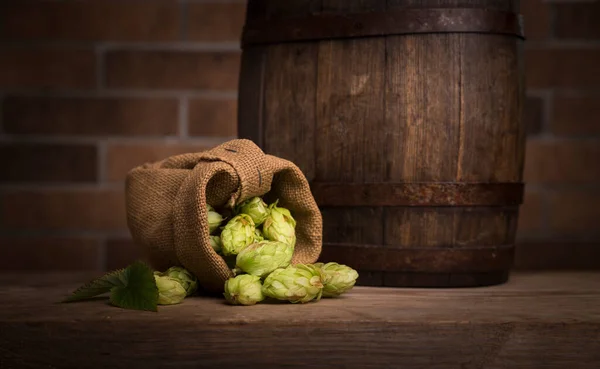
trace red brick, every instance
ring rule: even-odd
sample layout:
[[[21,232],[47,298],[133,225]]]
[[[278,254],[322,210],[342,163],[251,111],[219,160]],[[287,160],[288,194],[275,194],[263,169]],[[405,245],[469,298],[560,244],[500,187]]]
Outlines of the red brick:
[[[193,52],[171,51],[116,51],[107,54],[106,61],[108,86],[114,88],[182,89],[236,90],[237,88],[240,60],[239,52]]]
[[[236,42],[240,40],[245,17],[246,3],[190,3],[188,6],[188,39],[196,41],[214,42],[221,41],[229,41]]]
[[[537,40],[547,38],[550,33],[551,16],[550,13],[550,5],[541,0],[521,0],[521,13],[524,19],[524,26],[525,34],[528,40]]]
[[[600,270],[600,242],[562,242],[551,240],[534,241],[518,243],[516,247],[515,262],[515,269],[520,270]]]
[[[527,135],[534,135],[538,134],[542,132],[543,120],[544,103],[543,99],[535,97],[528,97],[525,99],[524,114],[524,124],[526,128]]]
[[[89,145],[36,144],[32,143],[5,143],[0,145],[0,181],[32,181],[55,182],[88,182],[97,180],[97,154],[95,146]]]
[[[228,137],[237,135],[237,100],[191,100],[189,107],[189,134],[199,136],[215,136]]]
[[[54,1],[27,0],[16,1],[7,1],[0,5],[0,34],[2,39],[25,40],[116,41],[165,41],[176,40],[179,35],[180,26],[178,17],[179,9],[177,2],[170,0],[124,1],[120,0]]]
[[[527,142],[527,146],[524,177],[527,183],[578,183],[583,184],[600,182],[600,166],[598,162],[600,158],[600,140],[571,140],[567,141],[553,140],[538,140],[532,139]]]
[[[556,97],[553,104],[552,129],[553,133],[560,135],[595,135],[600,134],[600,96],[588,96],[586,97]]]
[[[93,51],[73,50],[29,49],[4,48],[0,49],[0,87],[7,88],[93,88],[96,82],[95,72],[96,64]]]
[[[564,190],[551,194],[549,204],[550,226],[554,233],[573,234],[579,236],[585,236],[586,232],[598,235],[600,228],[600,193],[596,190],[583,190],[579,191],[571,190],[570,191]]]
[[[543,200],[542,196],[538,192],[532,191],[526,191],[523,204],[520,206],[519,215],[518,230],[519,234],[526,234],[530,232],[535,232],[541,230],[543,225],[542,221],[544,213]]]
[[[527,88],[550,88],[554,87],[569,88],[597,88],[600,84],[600,73],[597,73],[600,62],[600,49],[539,49],[535,50],[526,50],[525,54],[526,74]]]
[[[122,191],[95,190],[80,189],[82,190],[54,190],[36,191],[32,190],[12,191],[7,191],[0,193],[0,228],[24,230],[84,230],[107,231],[118,231],[127,229],[126,223],[125,198]]]
[[[97,241],[93,239],[61,238],[51,237],[14,237],[0,236],[0,243],[0,265],[0,271],[84,271],[99,270],[99,256],[101,247]]]
[[[158,161],[166,158],[170,156],[186,153],[204,151],[210,147],[198,144],[189,144],[157,142],[155,143],[133,144],[112,144],[108,146],[107,161],[107,171],[109,180],[118,181],[124,180],[128,171],[135,167],[145,163]]]
[[[127,136],[160,135],[172,135],[177,133],[178,111],[178,101],[171,99],[102,98],[64,98],[30,97],[9,97],[4,101],[3,116],[4,132],[15,134],[74,135],[123,135]]]
[[[124,268],[136,260],[142,260],[147,261],[142,248],[130,239],[116,239],[107,241],[106,260],[106,269],[110,271],[117,269]]]
[[[584,2],[582,3],[568,3],[555,5],[556,21],[556,29],[555,33],[557,38],[569,38],[592,39],[596,39],[600,38],[600,3],[596,2]]]

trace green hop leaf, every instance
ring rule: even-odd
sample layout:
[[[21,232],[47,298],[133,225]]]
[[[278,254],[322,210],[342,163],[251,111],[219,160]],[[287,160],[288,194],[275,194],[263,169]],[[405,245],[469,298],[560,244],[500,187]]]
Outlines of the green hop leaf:
[[[269,213],[268,205],[259,197],[253,197],[240,204],[237,208],[238,213],[248,214],[253,220],[256,226],[260,226],[264,222],[267,217]]]
[[[237,255],[236,262],[236,267],[249,274],[263,278],[276,269],[280,268],[284,268],[289,265],[293,255],[294,248],[290,245],[281,242],[273,241],[263,241],[249,245]]]
[[[254,242],[255,233],[255,226],[251,217],[246,214],[239,214],[231,219],[226,225],[221,233],[222,251],[224,256],[232,255],[236,255],[247,246]]]
[[[253,305],[263,300],[264,296],[262,292],[262,286],[260,281],[260,277],[247,274],[243,274],[227,280],[224,286],[224,296],[229,303],[233,305]]]
[[[154,272],[145,262],[137,261],[124,269],[113,271],[78,288],[74,293],[62,302],[71,302],[85,300],[105,293],[110,292],[110,302],[114,305],[122,308],[129,309],[153,311],[157,311],[158,290],[154,280]]]
[[[270,212],[263,225],[263,235],[269,240],[282,242],[295,247],[296,239],[295,230],[296,222],[288,209],[276,206],[278,202],[277,201],[269,206]]]

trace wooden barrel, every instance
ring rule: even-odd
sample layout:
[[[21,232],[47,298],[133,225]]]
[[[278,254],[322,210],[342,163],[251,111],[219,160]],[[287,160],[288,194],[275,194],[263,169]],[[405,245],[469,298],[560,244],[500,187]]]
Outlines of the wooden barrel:
[[[361,285],[430,287],[491,285],[506,282],[512,265],[518,213],[523,191],[524,131],[521,120],[524,86],[522,21],[518,12],[518,1],[487,0],[249,0],[242,42],[243,50],[239,90],[238,135],[253,140],[267,152],[293,161],[305,172],[323,215],[324,229],[322,260],[347,264],[359,270]]]

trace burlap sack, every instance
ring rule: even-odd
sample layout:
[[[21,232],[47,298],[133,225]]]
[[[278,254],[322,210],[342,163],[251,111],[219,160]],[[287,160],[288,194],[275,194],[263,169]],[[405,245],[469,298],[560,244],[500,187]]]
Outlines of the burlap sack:
[[[210,247],[206,203],[216,207],[237,204],[253,196],[263,196],[269,204],[279,198],[278,205],[289,209],[297,222],[296,231],[297,241],[292,263],[314,263],[321,252],[322,238],[322,218],[305,177],[299,168],[291,162],[274,156],[264,154],[252,141],[239,139],[227,142],[208,151],[173,156],[159,162],[145,164],[130,170],[126,182],[126,205],[128,226],[135,242],[142,246],[151,265],[158,270],[164,270],[171,266],[182,266],[194,273],[205,290],[216,293],[222,292],[225,280],[233,276],[225,261]]]

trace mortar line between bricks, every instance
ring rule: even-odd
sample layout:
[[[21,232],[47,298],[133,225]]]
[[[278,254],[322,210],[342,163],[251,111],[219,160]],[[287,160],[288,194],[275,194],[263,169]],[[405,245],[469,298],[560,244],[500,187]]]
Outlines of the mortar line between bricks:
[[[538,231],[523,232],[517,235],[516,244],[533,242],[538,243],[546,243],[550,244],[555,243],[567,243],[582,244],[589,243],[596,244],[600,243],[600,233],[596,232],[597,233],[592,232],[586,233],[581,231],[568,233],[563,233],[555,231],[551,232],[546,232],[542,230]]]
[[[14,41],[0,41],[0,47],[9,47],[17,49],[29,48],[33,47],[48,50],[71,50],[75,49],[82,50],[95,50],[99,49],[105,52],[122,51],[159,51],[204,52],[230,52],[241,53],[241,46],[239,41],[196,42],[192,41],[154,42],[105,42],[100,41],[96,42],[92,41],[55,41],[51,40],[35,41],[22,40]]]
[[[578,39],[547,39],[549,40],[533,41],[535,40],[527,41],[525,48],[526,51],[546,50],[566,50],[581,49],[596,50],[600,49],[600,41],[586,41]]]
[[[0,142],[15,143],[57,144],[70,145],[83,145],[96,144],[101,140],[110,140],[104,144],[108,147],[114,144],[142,145],[147,144],[171,145],[184,144],[204,146],[217,145],[229,140],[237,138],[234,136],[218,136],[212,137],[202,136],[186,137],[184,138],[176,136],[132,136],[128,137],[124,136],[81,136],[59,135],[54,136],[34,135],[9,135],[5,134],[0,136]]]
[[[124,191],[123,182],[116,182],[94,183],[81,183],[79,184],[70,182],[60,183],[50,183],[38,182],[34,183],[18,182],[8,184],[4,183],[0,184],[0,191],[6,193],[27,191],[44,192],[48,193],[55,192],[96,192],[100,191],[105,192],[120,191],[120,192]]]
[[[189,99],[185,97],[181,97],[180,99],[178,113],[178,123],[179,137],[184,138],[189,138]]]
[[[551,89],[528,89],[526,92],[526,97],[533,97],[542,98],[546,96],[547,94]]]
[[[600,183],[571,183],[567,182],[563,183],[532,183],[526,182],[526,190],[537,191],[541,192],[546,191],[549,193],[555,192],[568,191],[581,191],[585,192],[590,191],[598,191],[600,188]]]
[[[17,89],[9,90],[0,90],[0,95],[10,96],[31,97],[64,98],[137,98],[144,99],[142,98],[153,99],[178,98],[182,96],[189,98],[206,99],[237,99],[237,90],[224,91],[206,90],[156,90],[114,89],[92,90],[55,90],[42,92],[38,89],[27,89],[21,90]]]
[[[574,136],[550,136],[539,135],[533,136],[527,138],[527,142],[534,142],[557,143],[569,143],[590,142],[598,142],[600,140],[600,136],[596,135]]]
[[[61,238],[80,238],[103,239],[109,240],[110,239],[127,239],[131,238],[129,230],[86,230],[70,229],[54,230],[32,229],[24,229],[18,230],[12,229],[8,230],[4,229],[0,231],[0,236],[6,237],[25,238],[50,237]]]

